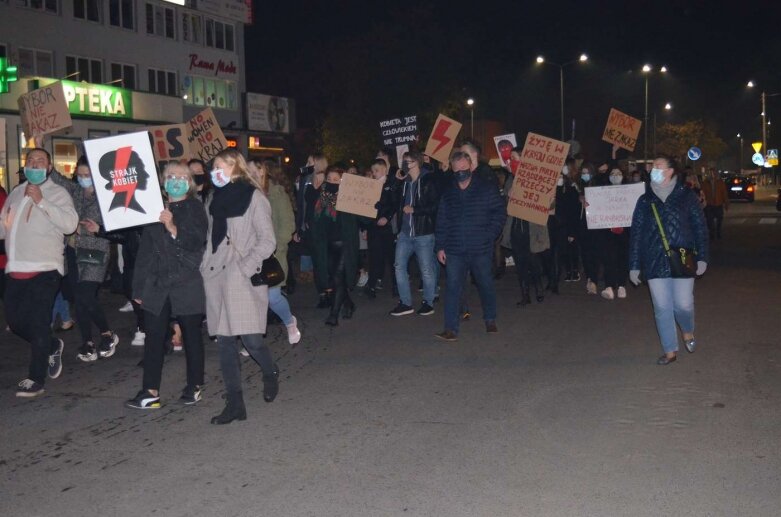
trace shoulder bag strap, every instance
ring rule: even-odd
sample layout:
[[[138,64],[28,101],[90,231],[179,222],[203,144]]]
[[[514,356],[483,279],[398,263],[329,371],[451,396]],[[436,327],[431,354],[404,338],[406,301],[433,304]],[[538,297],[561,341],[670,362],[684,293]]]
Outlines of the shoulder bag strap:
[[[665,251],[669,252],[670,248],[658,213],[655,203],[651,202],[652,209],[663,243]]]

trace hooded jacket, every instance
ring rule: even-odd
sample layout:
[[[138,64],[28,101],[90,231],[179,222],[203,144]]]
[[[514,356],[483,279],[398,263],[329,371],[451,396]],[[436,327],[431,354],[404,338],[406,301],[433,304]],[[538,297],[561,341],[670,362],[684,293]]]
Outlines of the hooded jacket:
[[[434,173],[428,167],[421,167],[421,172],[418,178],[411,204],[414,210],[412,214],[411,237],[434,234],[436,228],[436,219],[440,196],[439,184]],[[403,209],[406,203],[407,191],[412,188],[412,182],[408,175],[395,190],[395,201],[394,205],[398,210],[400,219],[404,217]],[[400,220],[399,227],[404,226]]]

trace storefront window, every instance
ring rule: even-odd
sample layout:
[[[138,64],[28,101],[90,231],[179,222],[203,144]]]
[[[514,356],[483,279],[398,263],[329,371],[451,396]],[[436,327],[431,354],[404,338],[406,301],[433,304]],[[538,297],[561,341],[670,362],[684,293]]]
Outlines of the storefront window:
[[[74,174],[77,160],[80,152],[80,140],[76,139],[55,138],[53,141],[53,164],[55,169],[65,176],[70,178]]]
[[[238,106],[238,96],[236,82],[218,79],[204,78],[196,76],[185,76],[183,80],[183,91],[186,96],[185,101],[188,105],[205,106],[216,108],[235,110]]]

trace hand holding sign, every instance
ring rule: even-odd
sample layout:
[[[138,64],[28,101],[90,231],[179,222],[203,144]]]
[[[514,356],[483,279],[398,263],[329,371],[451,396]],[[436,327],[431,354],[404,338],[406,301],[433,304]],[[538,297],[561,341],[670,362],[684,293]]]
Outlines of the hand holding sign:
[[[444,115],[440,114],[435,122],[425,150],[425,154],[443,163],[447,163],[451,152],[454,146],[456,138],[462,127],[462,124]]]

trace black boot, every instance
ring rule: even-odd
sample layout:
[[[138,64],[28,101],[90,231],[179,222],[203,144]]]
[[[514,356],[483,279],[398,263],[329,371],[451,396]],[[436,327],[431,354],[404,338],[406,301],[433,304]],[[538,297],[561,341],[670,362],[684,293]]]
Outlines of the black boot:
[[[522,296],[521,301],[516,304],[519,306],[523,306],[527,305],[531,303],[530,294],[530,290],[528,284],[524,283],[521,286],[521,292]]]
[[[342,319],[351,319],[356,308],[355,304],[348,296],[344,303],[342,311]]]
[[[247,420],[246,410],[243,399],[242,391],[226,393],[226,405],[221,414],[216,416],[211,419],[212,424],[222,425],[230,423],[235,420]]]
[[[536,298],[537,302],[543,302],[544,298],[544,291],[541,279],[540,280],[539,278],[534,281]]]
[[[265,402],[269,403],[274,401],[278,393],[278,383],[279,371],[278,366],[274,363],[274,369],[270,375],[263,374],[263,397]]]
[[[331,304],[329,298],[328,293],[324,292],[319,295],[319,300],[317,305],[316,308],[321,309],[330,307]]]

